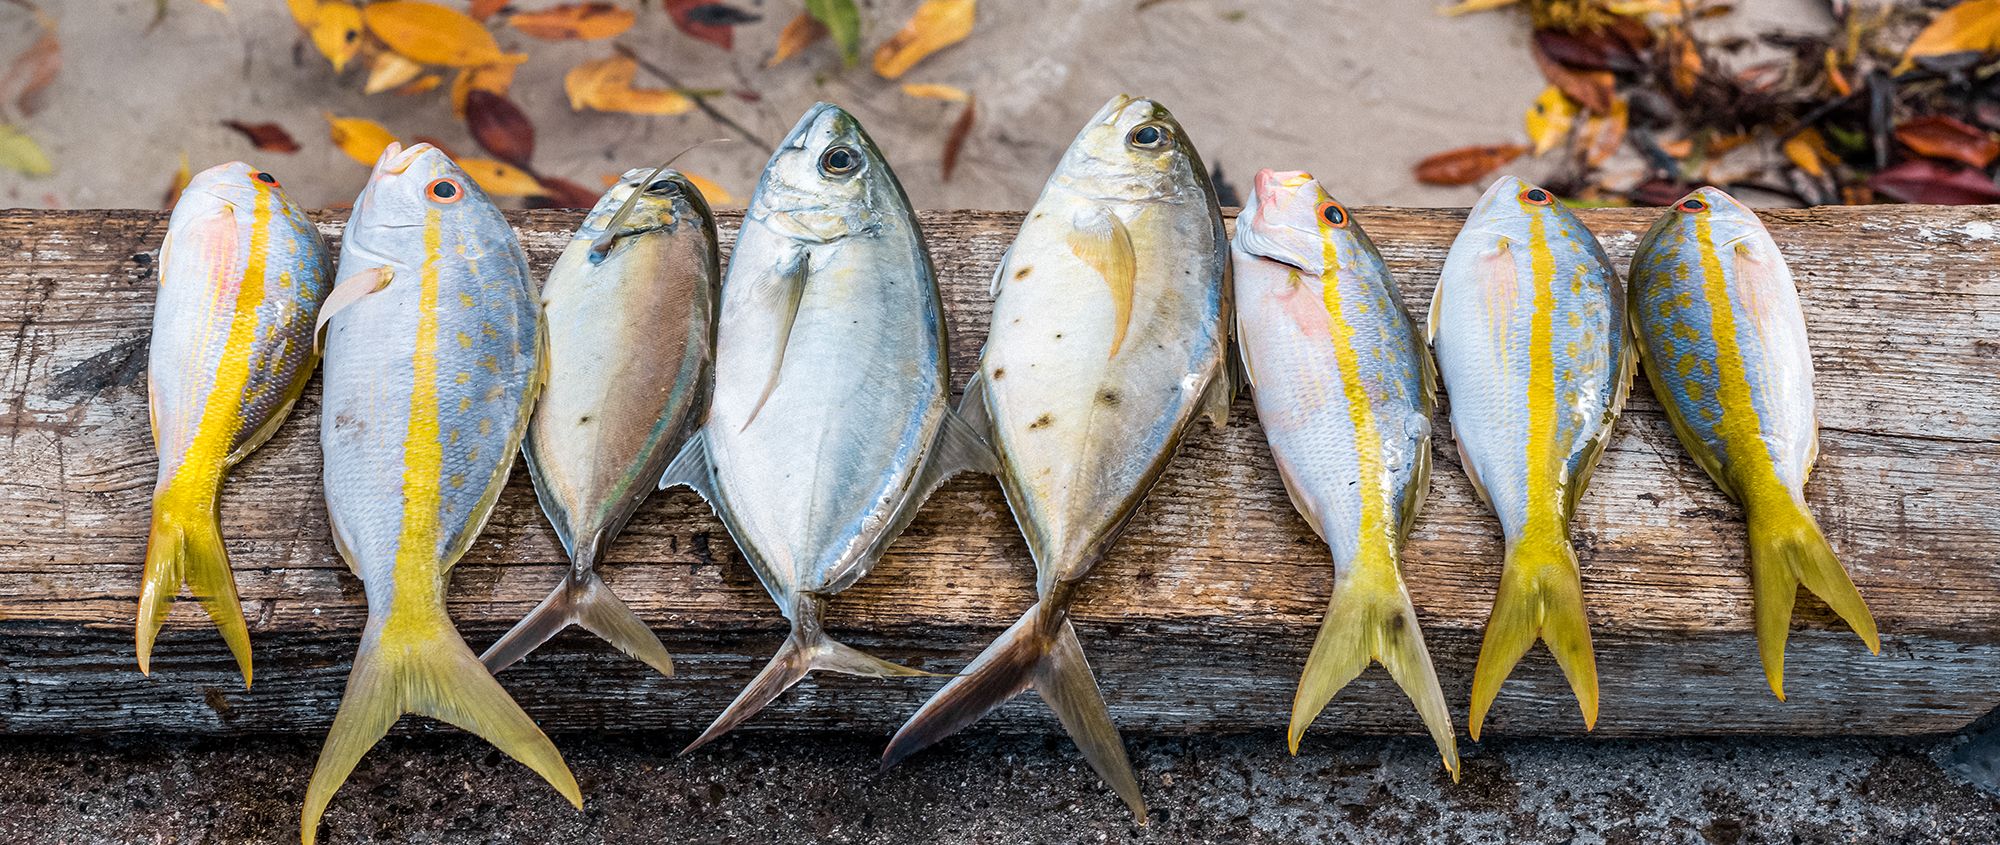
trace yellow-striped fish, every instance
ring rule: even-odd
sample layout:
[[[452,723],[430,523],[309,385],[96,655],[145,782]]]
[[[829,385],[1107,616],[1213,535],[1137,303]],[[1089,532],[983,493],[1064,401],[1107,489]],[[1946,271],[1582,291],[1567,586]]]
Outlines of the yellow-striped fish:
[[[1474,740],[1503,681],[1537,638],[1544,639],[1576,694],[1587,728],[1594,726],[1598,708],[1598,684],[1576,555],[1569,538],[1569,523],[1627,397],[1633,366],[1623,288],[1597,240],[1550,192],[1510,176],[1497,180],[1474,207],[1449,252],[1429,313],[1428,330],[1449,400],[1454,439],[1474,489],[1496,514],[1506,538],[1506,557],[1473,682],[1469,727]]]
[[[1633,323],[1649,380],[1684,447],[1725,492],[1743,506],[1748,528],[1755,622],[1762,661],[1770,688],[1782,700],[1784,651],[1794,601],[1800,583],[1823,600],[1877,653],[1881,645],[1872,616],[1805,504],[1803,489],[1818,451],[1811,358],[1803,315],[1789,268],[1756,214],[1724,192],[1707,186],[1685,196],[1652,227],[1634,255],[1630,276]]]
[[[507,694],[456,632],[444,607],[447,573],[481,530],[519,452],[544,365],[541,313],[524,255],[511,228],[480,188],[444,154],[426,143],[406,149],[390,144],[355,204],[341,249],[339,284],[330,296],[322,425],[325,492],[335,544],[364,587],[370,613],[341,704],[309,784],[302,819],[303,842],[313,843],[322,810],[365,752],[405,713],[423,714],[474,732],[543,776],[580,807],[579,787],[554,746]]]
[[[136,628],[137,659],[142,672],[149,672],[153,643],[183,582],[219,628],[248,686],[253,675],[248,633],[220,531],[217,500],[227,470],[271,437],[298,399],[317,361],[312,342],[313,320],[328,289],[331,267],[327,246],[310,220],[285,197],[275,176],[238,161],[208,169],[191,179],[174,207],[160,258],[160,281],[149,354],[148,397],[159,467]]]
[[[1291,501],[1331,550],[1337,570],[1333,596],[1301,677],[1288,730],[1289,747],[1295,754],[1305,730],[1336,694],[1372,661],[1381,662],[1414,703],[1454,777],[1460,769],[1451,718],[1399,567],[1403,543],[1428,492],[1435,379],[1427,348],[1402,305],[1396,282],[1360,224],[1309,173],[1259,171],[1250,201],[1237,219],[1232,251],[1236,336],[1265,435]]]

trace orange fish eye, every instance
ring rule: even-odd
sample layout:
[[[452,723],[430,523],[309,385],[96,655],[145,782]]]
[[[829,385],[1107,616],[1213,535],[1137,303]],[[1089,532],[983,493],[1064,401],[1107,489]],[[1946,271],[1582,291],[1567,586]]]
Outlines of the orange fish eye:
[[[1689,197],[1684,199],[1675,206],[1676,210],[1686,213],[1699,213],[1708,210],[1709,207],[1707,203],[1701,199],[1694,197]]]
[[[1346,228],[1349,218],[1347,210],[1336,201],[1326,200],[1319,205],[1317,211],[1318,217],[1333,228]]]
[[[1523,191],[1518,197],[1523,201],[1535,205],[1550,205],[1553,201],[1553,197],[1546,190],[1536,187],[1532,187]]]
[[[430,199],[441,204],[450,204],[458,202],[464,195],[463,187],[455,180],[447,177],[433,180],[426,186],[425,193]]]
[[[275,187],[281,187],[279,182],[276,177],[269,173],[264,171],[252,171],[252,177],[259,181]]]

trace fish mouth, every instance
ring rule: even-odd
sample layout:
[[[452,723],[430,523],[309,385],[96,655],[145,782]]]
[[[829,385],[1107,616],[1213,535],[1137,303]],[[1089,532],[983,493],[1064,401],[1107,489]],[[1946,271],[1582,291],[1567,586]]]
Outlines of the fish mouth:
[[[1296,190],[1316,180],[1311,173],[1304,171],[1280,171],[1267,168],[1259,171],[1253,179],[1253,190],[1260,203],[1266,205],[1276,205],[1279,189]]]
[[[809,139],[823,118],[836,119],[841,116],[852,117],[846,110],[836,104],[820,101],[806,110],[782,142],[781,147],[796,149],[807,149]]]
[[[384,150],[376,168],[383,174],[403,174],[424,154],[438,149],[427,142],[420,142],[404,149],[399,142],[393,141]]]

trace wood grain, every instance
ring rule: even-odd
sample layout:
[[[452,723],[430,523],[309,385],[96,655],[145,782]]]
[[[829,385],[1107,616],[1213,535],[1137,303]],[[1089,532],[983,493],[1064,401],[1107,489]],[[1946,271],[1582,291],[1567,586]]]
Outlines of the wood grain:
[[[1768,695],[1754,653],[1740,515],[1682,453],[1646,387],[1638,386],[1574,526],[1604,685],[1599,734],[1910,733],[1955,729],[2000,704],[2000,252],[1990,209],[1880,208],[1770,212],[1767,221],[1797,274],[1814,345],[1824,449],[1809,498],[1881,624],[1884,654],[1873,657],[1814,600],[1803,601],[1788,660],[1789,702]],[[161,213],[0,211],[0,733],[322,731],[330,721],[364,615],[359,586],[331,548],[318,482],[316,385],[278,437],[234,472],[223,502],[224,528],[251,623],[259,683],[247,692],[197,606],[182,602],[162,635],[150,680],[135,671],[131,632],[153,471],[143,385]],[[1197,432],[1086,591],[1077,623],[1115,714],[1126,731],[1267,731],[1279,737],[1294,682],[1331,585],[1328,554],[1287,504],[1247,400],[1225,430]],[[784,625],[700,499],[677,490],[652,498],[610,553],[609,581],[677,653],[681,675],[665,680],[580,633],[567,633],[501,678],[549,730],[689,729],[705,724],[776,647]],[[834,602],[829,623],[844,642],[943,672],[957,668],[1029,604],[1032,568],[994,482],[962,477],[940,491],[871,577]],[[1471,497],[1440,418],[1434,489],[1407,554],[1406,573],[1450,698],[1462,708],[1501,557],[1496,523]],[[520,471],[453,580],[451,612],[475,648],[488,643],[546,594],[560,570],[560,553]],[[968,373],[988,320],[987,280],[1018,224],[1018,213],[940,212],[922,218],[948,296],[955,373]],[[891,730],[937,685],[830,677],[809,680],[753,722],[755,728]],[[1383,249],[1419,317],[1462,211],[1362,209],[1356,215]],[[1497,734],[1580,732],[1580,719],[1551,661],[1538,649],[1505,687],[1488,729]],[[1320,730],[1411,732],[1419,727],[1397,690],[1375,669],[1337,698]],[[579,214],[538,212],[513,215],[538,274],[545,271]],[[1583,215],[1621,266],[1654,212],[1608,209]],[[983,723],[997,730],[1052,730],[1054,722],[1030,695]],[[337,239],[343,212],[317,218]]]

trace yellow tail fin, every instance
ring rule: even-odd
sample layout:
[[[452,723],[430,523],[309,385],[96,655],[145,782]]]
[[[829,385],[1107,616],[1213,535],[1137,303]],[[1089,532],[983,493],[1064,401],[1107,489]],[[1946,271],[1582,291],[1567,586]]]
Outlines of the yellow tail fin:
[[[1755,620],[1761,658],[1770,688],[1781,701],[1785,698],[1783,687],[1784,652],[1797,591],[1801,584],[1822,600],[1863,640],[1873,654],[1881,651],[1877,629],[1868,608],[1809,512],[1795,499],[1787,497],[1782,504],[1753,506],[1748,513],[1749,551]]]
[[[183,496],[167,490],[155,503],[141,585],[136,628],[137,659],[141,672],[150,674],[151,650],[160,631],[184,582],[207,612],[234,656],[247,688],[251,683],[252,671],[249,637],[227,553],[221,537],[215,495]]]
[[[1598,714],[1598,681],[1575,552],[1559,529],[1540,542],[1510,542],[1498,591],[1486,629],[1472,687],[1469,734],[1477,742],[1485,717],[1504,680],[1537,639],[1544,640],[1577,697],[1587,730],[1593,728]]]
[[[386,641],[380,621],[371,619],[354,663],[342,701],[310,781],[301,818],[301,837],[305,845],[314,843],[323,811],[362,757],[407,712],[441,720],[479,736],[538,773],[574,805],[581,807],[580,787],[553,744],[510,697],[444,618],[423,628],[436,632],[427,642]]]
[[[1383,666],[1411,700],[1434,739],[1444,763],[1456,782],[1461,770],[1451,718],[1408,593],[1392,562],[1359,565],[1339,577],[1326,615],[1304,669],[1294,700],[1288,734],[1289,749],[1296,755],[1303,734],[1339,690],[1343,688],[1373,661]]]

